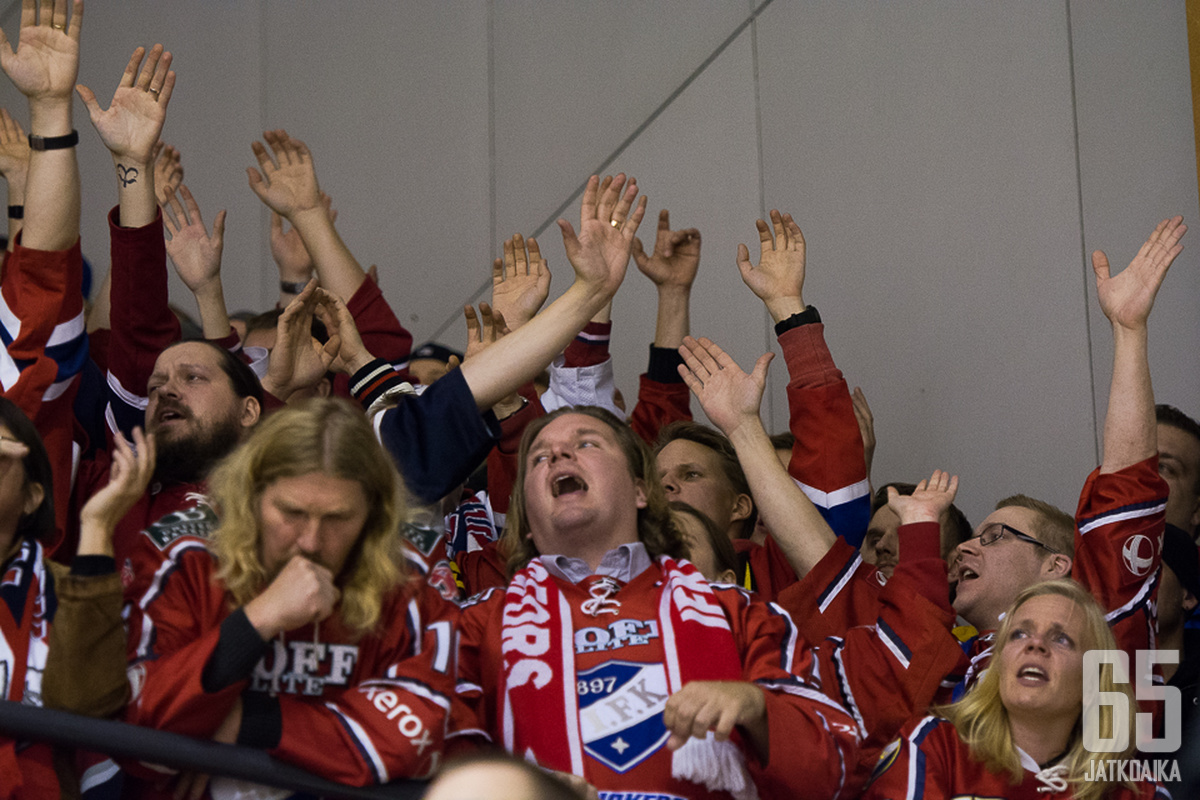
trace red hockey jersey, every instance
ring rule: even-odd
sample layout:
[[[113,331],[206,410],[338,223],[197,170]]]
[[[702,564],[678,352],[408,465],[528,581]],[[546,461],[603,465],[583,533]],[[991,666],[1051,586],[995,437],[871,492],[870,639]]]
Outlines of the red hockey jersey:
[[[345,628],[335,614],[318,625],[288,631],[266,645],[251,675],[214,692],[206,692],[201,678],[222,634],[222,624],[231,613],[230,598],[215,577],[216,562],[201,542],[184,539],[171,549],[169,567],[160,573],[143,603],[143,626],[137,661],[131,672],[134,694],[126,713],[129,722],[199,737],[210,738],[241,696],[244,706],[242,729],[275,730],[275,741],[265,744],[269,753],[331,779],[354,785],[383,783],[396,778],[428,775],[438,764],[454,694],[455,608],[417,577],[385,598],[379,628],[359,638]]]

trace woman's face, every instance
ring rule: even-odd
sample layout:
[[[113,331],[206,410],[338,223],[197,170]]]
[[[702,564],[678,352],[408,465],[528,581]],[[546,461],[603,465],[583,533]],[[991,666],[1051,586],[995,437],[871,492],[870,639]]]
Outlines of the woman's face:
[[[1002,703],[1010,713],[1031,712],[1048,721],[1053,718],[1077,719],[1082,709],[1082,660],[1087,646],[1084,614],[1073,601],[1060,595],[1048,594],[1032,598],[1013,611],[1008,640],[1002,643],[1000,692]]]
[[[689,552],[689,559],[708,581],[728,583],[736,581],[736,576],[731,570],[717,571],[717,558],[703,523],[690,513],[679,511],[672,511],[673,517],[684,534]]]
[[[8,554],[12,546],[18,522],[21,516],[34,510],[40,504],[43,494],[40,489],[36,492],[27,487],[23,458],[29,449],[17,440],[8,427],[0,423],[0,559]]]

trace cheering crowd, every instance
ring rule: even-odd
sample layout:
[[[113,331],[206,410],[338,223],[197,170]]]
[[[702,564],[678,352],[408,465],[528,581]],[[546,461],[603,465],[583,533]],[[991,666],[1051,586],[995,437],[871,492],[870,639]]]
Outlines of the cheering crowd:
[[[549,274],[537,242],[514,234],[492,266],[492,301],[465,308],[466,351],[414,341],[341,237],[307,145],[280,129],[253,143],[248,186],[268,208],[281,294],[275,309],[231,316],[221,286],[224,211],[209,226],[184,180],[183,154],[159,141],[176,81],[164,47],[136,48],[108,104],[77,82],[83,1],[23,0],[19,41],[0,40],[0,67],[28,101],[28,136],[15,109],[0,111],[0,172],[8,185],[8,246],[0,279],[0,417],[1,689],[7,699],[260,750],[335,782],[356,786],[430,778],[428,797],[775,798],[1156,798],[1179,770],[1127,768],[1184,748],[1200,679],[1200,643],[1186,623],[1200,596],[1200,423],[1154,400],[1147,351],[1149,314],[1187,229],[1179,216],[1159,222],[1123,270],[1094,252],[1095,294],[1112,331],[1114,359],[1100,466],[1085,476],[1074,516],[1024,493],[1003,498],[974,526],[954,504],[959,478],[947,470],[874,486],[872,412],[833,362],[818,309],[805,302],[806,239],[789,213],[757,221],[760,251],[738,247],[740,276],[772,316],[788,379],[789,432],[770,435],[759,414],[772,353],[745,370],[711,340],[692,337],[688,305],[702,250],[698,229],[674,229],[664,209],[651,236],[640,185],[623,175],[588,180],[577,223],[558,221],[574,283],[548,305]],[[0,798],[285,797],[237,779],[0,736]],[[610,307],[631,259],[657,288],[656,334],[630,410],[613,381]],[[109,214],[111,269],[85,303],[76,143],[95,134],[111,152],[118,203]],[[169,268],[195,297],[199,320],[182,319],[168,301]],[[77,90],[92,123],[77,131],[71,108]],[[693,395],[714,427],[692,421]]]

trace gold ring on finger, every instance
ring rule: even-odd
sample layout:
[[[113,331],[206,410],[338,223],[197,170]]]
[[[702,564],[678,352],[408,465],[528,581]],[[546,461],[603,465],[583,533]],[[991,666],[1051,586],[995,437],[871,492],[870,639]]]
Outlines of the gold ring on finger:
[[[619,228],[620,227],[620,223],[616,220],[610,220],[610,224],[615,228]]]

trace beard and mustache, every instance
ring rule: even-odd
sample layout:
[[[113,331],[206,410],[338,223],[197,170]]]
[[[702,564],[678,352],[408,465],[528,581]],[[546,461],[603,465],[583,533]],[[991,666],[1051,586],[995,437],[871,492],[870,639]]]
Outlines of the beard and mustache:
[[[232,451],[240,441],[242,429],[235,418],[231,416],[216,420],[209,426],[198,419],[182,404],[163,400],[157,413],[165,410],[177,413],[193,427],[190,431],[155,430],[157,456],[154,477],[156,481],[167,484],[174,483],[194,483],[202,481],[214,465]]]

